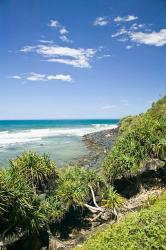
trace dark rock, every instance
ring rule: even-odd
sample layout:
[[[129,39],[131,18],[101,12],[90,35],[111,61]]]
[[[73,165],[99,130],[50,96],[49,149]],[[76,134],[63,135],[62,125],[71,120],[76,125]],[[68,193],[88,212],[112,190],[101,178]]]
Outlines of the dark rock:
[[[80,244],[84,242],[86,240],[86,236],[82,234],[81,234],[76,238],[75,242],[76,244]]]
[[[119,131],[119,127],[116,127],[118,128],[107,130],[101,131],[89,134],[83,136],[83,140],[89,150],[89,153],[81,158],[73,160],[70,164],[78,165],[83,166],[87,168],[91,168],[95,167],[96,168],[100,167],[107,152],[107,151],[111,150],[117,139]]]

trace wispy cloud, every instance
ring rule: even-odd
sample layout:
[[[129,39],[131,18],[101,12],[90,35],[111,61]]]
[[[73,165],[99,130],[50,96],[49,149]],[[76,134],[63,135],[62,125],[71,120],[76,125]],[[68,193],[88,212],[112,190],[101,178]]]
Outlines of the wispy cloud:
[[[51,19],[48,25],[50,27],[54,28],[58,28],[60,25],[58,21],[54,19]]]
[[[117,41],[121,42],[125,42],[129,40],[127,37],[121,37],[123,38],[118,38]]]
[[[68,82],[72,82],[73,81],[70,75],[67,75],[59,74],[57,75],[51,75],[47,76],[47,79],[50,80],[59,80]]]
[[[132,21],[136,19],[138,19],[138,17],[130,15],[123,17],[121,17],[119,16],[114,19],[115,22],[118,22],[118,26],[122,27],[120,28],[113,34],[112,33],[112,38],[116,38],[118,40],[116,41],[123,42],[129,41],[133,42],[134,40],[133,34],[144,31],[144,33],[147,29],[147,25],[146,25],[143,23],[135,23],[137,22],[130,24],[132,25],[126,24],[125,26],[124,22],[127,22]],[[125,47],[127,48],[125,49],[130,49],[131,47],[131,45],[129,45]],[[151,30],[152,29],[149,29],[149,33]],[[137,44],[138,46],[138,43]]]
[[[68,43],[72,43],[72,39],[71,41],[66,35],[62,35],[58,37],[64,42]]]
[[[50,27],[58,29],[59,35],[60,33],[59,39],[63,41],[63,42],[67,42],[68,43],[73,41],[67,37],[66,34],[70,33],[69,32],[66,28],[66,27],[60,24],[60,22],[54,19],[50,20],[50,21],[48,25]],[[40,41],[41,43],[41,40]]]
[[[91,67],[89,63],[85,58],[81,58],[81,59],[79,58],[78,60],[64,59],[60,59],[53,58],[46,60],[49,62],[53,62],[60,63],[68,65],[79,68],[89,68]]]
[[[119,30],[119,31],[112,35],[112,37],[117,37],[127,33],[127,31],[124,27]]]
[[[129,50],[133,48],[133,46],[131,45],[127,45],[125,48]]]
[[[21,76],[17,75],[12,75],[14,76],[9,76],[9,78],[17,80],[20,80],[21,78]]]
[[[41,43],[46,44],[53,44],[54,43],[53,40],[37,40]]]
[[[61,35],[63,35],[69,33],[67,29],[64,27],[62,27],[59,31]]]
[[[94,20],[93,25],[96,26],[104,26],[108,25],[109,21],[109,19],[105,17],[98,17]]]
[[[97,56],[98,59],[109,58],[111,57],[111,54],[104,54],[100,56]]]
[[[45,58],[45,60],[49,61],[50,62],[54,62],[61,63],[73,66],[74,67],[85,68],[89,68],[91,67],[90,63],[90,59],[93,58],[96,52],[94,49],[89,49],[91,48],[86,49],[82,48],[75,48],[59,46],[55,44],[51,45],[50,45],[38,44],[40,45],[32,46],[26,46],[19,51],[26,53],[30,52],[34,52],[40,55]],[[27,49],[27,47],[31,47],[34,49]]]
[[[31,81],[44,81],[57,80],[61,81],[72,82],[72,79],[70,75],[59,74],[55,75],[50,75],[40,74],[32,72],[26,79],[26,80]]]
[[[122,16],[124,17],[119,16],[115,17],[114,20],[116,22],[126,22],[133,21],[137,19],[138,19],[138,17],[133,15],[128,15],[126,16]]]
[[[145,24],[141,24],[133,23],[130,28],[130,30],[134,30],[135,31],[140,29],[145,28]]]
[[[20,52],[26,52],[24,53],[31,52],[36,48],[33,46],[24,46],[21,50],[20,48]]]
[[[23,77],[22,77],[18,75],[11,76],[10,78],[15,79],[23,79],[25,82],[25,80],[35,82],[42,82],[40,81],[44,82],[47,81],[56,80],[68,82],[72,82],[73,81],[71,76],[68,74],[61,74],[51,75],[41,74],[33,72],[32,71],[29,75],[25,76],[25,73]]]
[[[124,27],[120,28],[115,34],[111,34],[113,38],[117,38],[118,41],[123,42],[129,41],[134,42],[139,46],[140,44],[151,45],[158,47],[164,46],[166,43],[166,28],[158,31],[153,31],[150,29],[146,29],[147,25],[146,25],[142,23],[140,24],[135,23],[128,27],[129,28]],[[134,46],[131,45],[129,45],[125,47],[127,48],[125,49],[130,49]]]
[[[166,29],[161,29],[159,32],[153,31],[149,33],[141,32],[132,32],[130,35],[132,41],[142,44],[151,45],[153,45],[158,47],[162,46],[166,44]]]
[[[31,81],[46,81],[47,79],[46,80],[46,75],[44,74],[40,74],[32,72],[33,73],[29,73],[31,74],[26,78],[26,80]]]

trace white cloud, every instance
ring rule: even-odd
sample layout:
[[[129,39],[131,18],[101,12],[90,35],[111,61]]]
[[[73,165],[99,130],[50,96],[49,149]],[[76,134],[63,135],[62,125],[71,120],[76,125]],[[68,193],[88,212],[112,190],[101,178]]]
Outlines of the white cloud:
[[[34,47],[33,48],[33,52],[35,52],[45,58],[48,58],[45,60],[52,62],[62,63],[76,67],[83,68],[89,68],[91,67],[90,63],[90,59],[93,58],[96,52],[94,49],[89,49],[91,48],[86,49],[82,48],[74,48],[59,46],[55,44],[51,45],[50,45],[41,44]],[[24,52],[30,52],[32,51],[27,51],[24,48],[19,51]]]
[[[129,40],[127,37],[124,37],[117,39],[119,42],[125,42]]]
[[[37,40],[41,43],[46,44],[53,44],[54,43],[53,40]]]
[[[83,68],[90,68],[89,62],[87,62],[85,58],[79,58],[79,60],[64,59],[60,59],[59,57],[59,59],[53,58],[46,60],[49,62],[55,62],[64,64],[69,65],[74,67]]]
[[[47,76],[47,79],[50,80],[59,80],[63,81],[72,82],[72,79],[70,75],[67,75],[59,74],[57,75],[51,75]]]
[[[103,54],[103,55],[96,57],[99,59],[107,58],[111,57],[111,54]]]
[[[132,45],[128,45],[127,44],[126,49],[130,50],[129,49],[133,48],[133,46]]]
[[[109,21],[106,17],[98,17],[98,19],[97,17],[93,23],[94,26],[104,26],[108,25]]]
[[[72,43],[72,39],[71,41],[66,35],[62,35],[58,37],[64,42],[71,43]]]
[[[114,20],[116,22],[126,22],[133,21],[137,19],[138,19],[138,17],[133,15],[129,15],[127,16],[122,16],[124,17],[119,16],[115,17]]]
[[[107,106],[103,106],[102,109],[107,110],[111,109],[116,107],[116,105],[105,105]]]
[[[50,27],[57,28],[62,38],[61,39],[61,40],[66,38],[67,41],[68,38],[64,35],[66,34],[70,33],[69,32],[67,29],[56,20],[54,20],[52,19],[48,25]]]
[[[51,20],[50,21],[48,25],[50,27],[54,28],[58,28],[60,24],[59,23],[57,20],[53,19]]]
[[[112,35],[112,37],[117,37],[127,33],[127,31],[124,27],[119,30],[119,31]]]
[[[32,72],[33,73],[29,74],[31,75],[26,78],[28,81],[46,81],[46,77],[45,79],[46,75],[42,74],[40,74]]]
[[[59,38],[64,42],[65,42],[69,43],[73,41],[71,40],[65,35],[69,33],[69,31],[56,20],[50,20],[49,26],[54,28],[58,28],[58,30],[60,34]],[[39,42],[47,44],[53,44],[53,41],[51,41],[39,40]]]
[[[15,75],[8,77],[13,79],[17,80],[20,80],[22,78],[18,75]]]
[[[21,49],[19,50],[22,52],[32,52],[33,51],[35,47],[33,46],[25,46]]]
[[[142,44],[148,45],[152,45],[158,47],[160,47],[166,45],[166,28],[162,29],[158,31],[152,31],[151,29],[147,29],[147,25],[146,25],[143,23],[137,24],[139,23],[133,23],[127,30],[124,26],[120,29],[114,34],[112,34],[113,39],[114,38],[117,38],[118,41],[123,42],[129,41],[134,42],[135,42],[137,46],[140,46]],[[138,19],[138,17],[130,15],[130,16],[121,17],[119,16],[114,19],[115,22],[124,22],[131,21],[137,19]],[[128,45],[124,48],[129,49],[130,49],[134,46],[130,45]]]
[[[61,35],[63,35],[69,33],[67,29],[64,27],[62,27],[59,31]]]
[[[26,80],[31,81],[44,81],[57,80],[61,81],[72,82],[72,79],[70,75],[59,74],[55,75],[50,75],[40,74],[32,72],[26,79]]]
[[[135,30],[133,31],[141,29],[145,27],[145,24],[139,24],[135,23],[131,25],[130,30]]]
[[[151,45],[158,46],[156,47],[162,46],[166,44],[166,29],[162,29],[158,32],[154,31],[150,33],[138,32],[133,32],[130,34],[131,40],[141,44]]]

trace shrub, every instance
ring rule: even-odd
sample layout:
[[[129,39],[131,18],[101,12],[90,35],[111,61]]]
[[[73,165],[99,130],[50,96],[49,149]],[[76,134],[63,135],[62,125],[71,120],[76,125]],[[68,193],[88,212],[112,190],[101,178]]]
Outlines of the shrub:
[[[123,120],[121,126],[125,128],[123,132],[120,135],[115,145],[112,150],[108,153],[103,165],[104,172],[107,177],[108,178],[112,177],[113,178],[129,174],[135,174],[143,168],[144,162],[154,158],[156,158],[162,161],[166,161],[166,111],[165,107],[166,103],[166,98],[164,98],[161,100],[155,104],[154,104],[152,108],[144,114],[136,117],[130,122],[130,126],[123,125]]]
[[[93,170],[82,168],[84,167],[72,166],[74,167],[69,167],[64,169],[61,173],[57,188],[55,192],[56,194],[63,203],[66,204],[66,208],[67,208],[71,205],[78,205],[83,206],[88,200],[91,197],[89,185],[90,185],[94,188],[93,189],[97,191],[98,187],[98,184],[103,181],[102,180],[100,176]]]
[[[26,179],[28,183],[32,186],[35,191],[40,192],[49,191],[47,190],[51,188],[51,186],[53,187],[56,182],[56,179],[58,179],[58,173],[54,162],[50,160],[49,156],[46,154],[40,155],[34,152],[29,151],[31,152],[25,152],[23,153],[15,159],[11,160],[10,163],[10,172],[14,179],[19,174],[21,177]]]
[[[105,231],[99,231],[92,236],[80,249],[80,247],[77,249],[84,250],[107,250],[105,249],[117,250],[121,249],[122,250],[130,249],[131,250],[142,250],[157,249],[166,250],[166,236],[165,238],[166,232],[166,194],[165,194],[155,202],[156,203],[148,208],[143,209],[139,212],[131,213],[121,220],[120,222],[108,227]]]

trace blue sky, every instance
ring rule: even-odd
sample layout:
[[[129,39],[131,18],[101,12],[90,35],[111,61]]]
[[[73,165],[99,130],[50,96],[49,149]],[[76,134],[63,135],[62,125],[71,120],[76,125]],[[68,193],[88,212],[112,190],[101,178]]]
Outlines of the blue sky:
[[[52,118],[118,118],[126,115],[139,113],[145,111],[153,101],[158,99],[166,93],[166,0],[92,0],[88,1],[84,0],[0,0],[0,119],[29,119]]]

